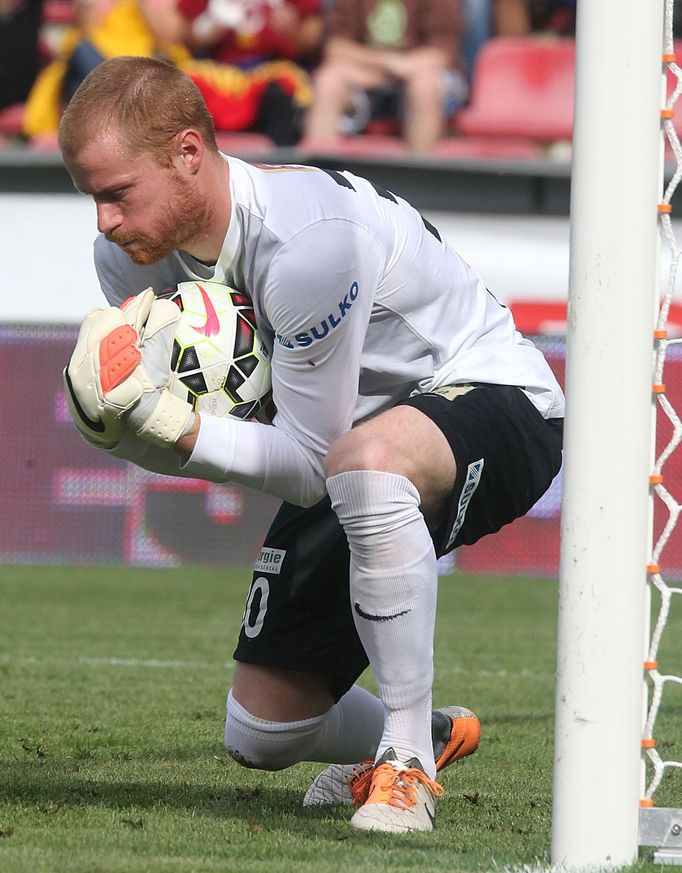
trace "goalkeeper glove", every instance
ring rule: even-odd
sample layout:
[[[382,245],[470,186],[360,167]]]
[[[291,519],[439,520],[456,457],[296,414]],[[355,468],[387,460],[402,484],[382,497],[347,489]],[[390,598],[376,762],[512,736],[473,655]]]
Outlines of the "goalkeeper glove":
[[[131,373],[139,363],[141,357],[139,349],[133,344],[146,320],[154,297],[153,292],[149,289],[136,296],[121,308],[93,309],[86,317],[80,329],[74,351],[63,375],[67,405],[74,423],[81,434],[89,443],[102,448],[114,448],[120,440],[124,426],[121,420],[105,409],[104,397],[120,380]]]
[[[194,415],[191,404],[168,391],[171,375],[171,358],[176,325],[181,317],[181,312],[175,303],[169,300],[152,298],[140,342],[134,343],[141,355],[140,363],[130,373],[122,374],[115,387],[105,395],[104,402],[105,414],[124,420],[128,430],[136,434],[140,439],[162,447],[173,447],[179,438],[189,431],[194,421]]]
[[[124,428],[131,430],[142,439],[164,447],[172,446],[193,425],[192,405],[167,391],[170,378],[170,364],[175,326],[181,315],[177,306],[168,300],[156,299],[151,288],[125,302],[120,309],[96,310],[89,314],[82,326],[76,348],[64,375],[68,405],[77,427],[88,441],[102,448],[112,448],[120,441]]]

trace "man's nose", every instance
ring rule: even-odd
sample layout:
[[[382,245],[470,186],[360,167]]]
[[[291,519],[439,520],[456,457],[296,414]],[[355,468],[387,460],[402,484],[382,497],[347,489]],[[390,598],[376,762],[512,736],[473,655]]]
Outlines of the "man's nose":
[[[106,234],[117,228],[121,223],[121,214],[120,210],[116,205],[108,203],[99,203],[97,206],[97,227],[100,232]]]

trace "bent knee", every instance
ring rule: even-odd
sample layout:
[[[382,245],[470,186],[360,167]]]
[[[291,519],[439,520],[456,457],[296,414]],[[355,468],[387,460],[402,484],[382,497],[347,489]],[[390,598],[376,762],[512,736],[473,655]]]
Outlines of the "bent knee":
[[[393,472],[396,462],[396,458],[387,444],[382,441],[365,439],[360,431],[349,431],[337,439],[330,449],[325,459],[325,473],[327,478],[346,472],[357,471],[370,471]]]
[[[271,731],[259,730],[253,717],[245,711],[247,718],[237,718],[228,711],[225,726],[224,739],[226,751],[234,761],[245,768],[272,771],[280,770],[299,762],[300,760],[293,751],[278,741],[277,734]]]
[[[245,768],[274,772],[285,768],[299,762],[295,760],[289,761],[282,761],[275,747],[267,737],[258,738],[252,737],[246,744],[242,735],[238,731],[230,730],[229,719],[226,723],[224,740],[227,753],[236,763]]]
[[[305,760],[309,760],[308,756],[322,727],[325,715],[318,716],[295,722],[276,722],[256,717],[246,710],[233,696],[231,691],[228,695],[224,737],[225,747],[229,755],[239,764],[247,768],[269,771],[281,770]]]

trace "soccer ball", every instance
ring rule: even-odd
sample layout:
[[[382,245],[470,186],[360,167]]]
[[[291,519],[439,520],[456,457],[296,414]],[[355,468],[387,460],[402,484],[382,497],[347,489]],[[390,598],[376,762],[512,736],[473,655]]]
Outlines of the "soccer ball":
[[[191,281],[182,283],[162,295],[180,307],[182,316],[176,327],[172,351],[170,392],[190,403],[194,411],[217,417],[234,416],[245,421],[257,417],[262,421],[272,420],[270,354],[258,333],[251,299],[243,293],[216,282]]]

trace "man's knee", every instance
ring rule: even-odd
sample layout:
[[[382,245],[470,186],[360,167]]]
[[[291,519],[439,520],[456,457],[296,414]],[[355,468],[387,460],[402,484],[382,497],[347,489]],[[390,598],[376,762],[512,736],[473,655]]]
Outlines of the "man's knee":
[[[271,770],[282,769],[290,764],[276,760],[277,744],[276,732],[263,729],[267,722],[252,715],[235,700],[230,690],[228,695],[224,737],[225,746],[228,753],[239,765],[252,769]]]
[[[418,107],[427,107],[441,111],[444,92],[442,81],[442,72],[439,68],[419,68],[406,82],[406,97],[411,106]]]
[[[327,478],[345,472],[364,470],[379,471],[390,471],[392,463],[395,464],[395,456],[391,457],[391,451],[390,446],[379,438],[374,438],[360,429],[347,432],[339,437],[331,447],[325,460],[325,470]]]
[[[230,691],[228,695],[224,739],[227,752],[238,763],[244,767],[269,771],[281,770],[308,759],[323,725],[327,713],[298,721],[279,722],[263,719],[253,715],[238,702]]]
[[[337,101],[348,99],[352,87],[348,67],[344,64],[337,61],[328,61],[321,65],[316,71],[313,78],[315,89],[316,98]]]

